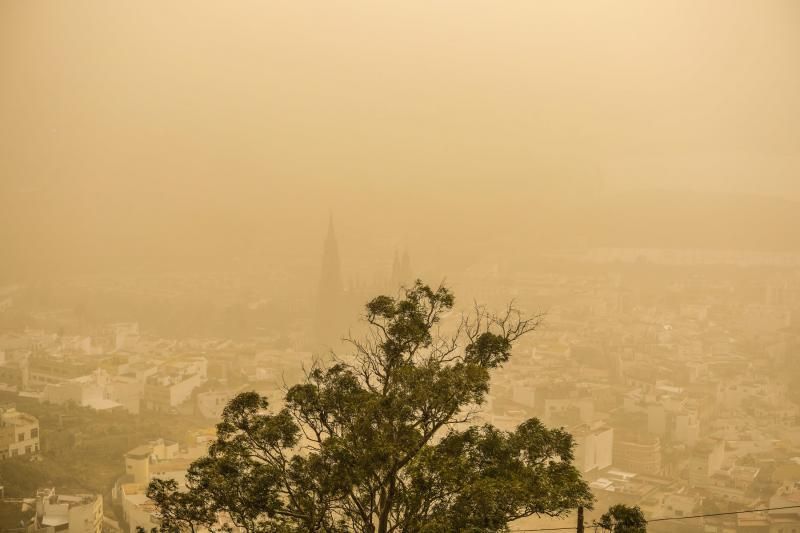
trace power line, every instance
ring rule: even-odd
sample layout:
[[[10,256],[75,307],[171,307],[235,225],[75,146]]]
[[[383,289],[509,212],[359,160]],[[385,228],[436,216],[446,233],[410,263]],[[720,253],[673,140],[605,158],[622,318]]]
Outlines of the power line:
[[[519,529],[509,530],[513,533],[522,532],[527,532],[550,531],[558,531],[575,530],[574,526],[570,527],[547,528],[533,529]]]
[[[694,515],[682,517],[666,517],[647,520],[648,523],[651,522],[688,519],[705,517],[729,515],[743,514],[755,512],[800,508],[800,505],[796,505],[790,506],[764,508],[760,508],[747,510],[727,512],[713,513]]]
[[[791,506],[760,508],[745,510],[725,512],[700,514],[696,515],[657,518],[646,520],[647,523],[665,521],[681,520],[728,515],[734,515],[758,512],[800,508],[800,504]],[[509,531],[514,533],[548,531],[564,531],[575,530],[574,526],[570,527],[545,528],[531,529],[514,529]]]

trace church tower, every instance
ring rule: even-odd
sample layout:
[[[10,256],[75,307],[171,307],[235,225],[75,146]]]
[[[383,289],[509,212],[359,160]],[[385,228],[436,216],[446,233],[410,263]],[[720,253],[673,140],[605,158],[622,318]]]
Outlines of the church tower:
[[[396,291],[402,286],[408,287],[413,281],[413,274],[410,263],[410,257],[408,251],[404,250],[402,257],[397,256],[399,255],[395,252],[390,280],[391,290]]]
[[[321,275],[318,288],[317,305],[315,323],[315,336],[316,344],[322,348],[329,349],[336,346],[341,338],[346,332],[342,330],[343,325],[344,295],[338,246],[335,234],[332,215],[331,215],[323,248]]]

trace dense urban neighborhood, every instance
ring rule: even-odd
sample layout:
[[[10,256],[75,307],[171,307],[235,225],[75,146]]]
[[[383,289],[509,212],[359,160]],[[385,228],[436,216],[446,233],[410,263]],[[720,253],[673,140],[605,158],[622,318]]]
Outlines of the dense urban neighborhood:
[[[0,0],[0,533],[800,533],[800,0],[234,0]]]
[[[644,250],[634,256],[609,249],[599,253],[547,255],[535,273],[504,271],[502,265],[477,265],[455,280],[460,288],[491,307],[513,297],[517,305],[545,312],[542,324],[515,347],[513,357],[492,380],[492,392],[478,419],[508,431],[529,417],[538,417],[546,426],[566,428],[576,440],[575,463],[591,487],[598,511],[618,503],[640,506],[648,518],[687,520],[652,522],[652,531],[791,531],[800,527],[800,410],[793,359],[800,347],[800,278],[794,256],[679,254]],[[154,334],[137,322],[114,322],[82,330],[73,309],[39,310],[41,328],[6,329],[0,338],[0,382],[3,388],[0,433],[0,474],[6,530],[32,531],[51,526],[83,531],[90,515],[92,531],[134,531],[158,526],[156,510],[145,494],[152,478],[183,480],[189,464],[206,453],[224,408],[240,391],[257,391],[279,406],[287,385],[298,382],[312,365],[325,361],[326,351],[318,349],[328,331],[310,323],[270,335],[222,338],[176,338]],[[350,327],[342,317],[357,316],[357,299],[411,279],[409,259],[395,259],[390,276],[383,287],[321,287],[317,303],[319,319]],[[4,314],[8,320],[32,290],[21,287],[6,290]],[[322,268],[337,270],[335,237],[331,229]],[[790,508],[688,519],[696,515],[782,507]],[[525,521],[538,526],[564,523],[542,518]],[[346,357],[346,345],[337,344],[336,351]]]

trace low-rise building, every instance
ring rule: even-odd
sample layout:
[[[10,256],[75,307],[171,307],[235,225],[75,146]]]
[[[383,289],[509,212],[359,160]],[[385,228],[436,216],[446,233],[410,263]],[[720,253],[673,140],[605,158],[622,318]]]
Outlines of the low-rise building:
[[[35,522],[32,526],[35,531],[45,530],[49,532],[78,533],[102,533],[103,517],[103,500],[101,495],[91,494],[79,494],[73,495],[57,494],[54,488],[37,490],[36,503],[36,515]]]
[[[31,415],[17,411],[14,407],[0,407],[0,460],[10,457],[35,454],[39,451],[40,444],[39,437],[39,421]]]
[[[43,355],[30,357],[28,367],[28,383],[30,387],[38,390],[42,390],[49,384],[61,383],[68,380],[89,374],[94,369],[93,365],[88,362],[77,357],[71,357]]]
[[[147,410],[162,412],[169,412],[189,399],[193,391],[206,381],[207,362],[205,358],[198,358],[190,361],[169,364],[160,368],[158,373],[146,379],[144,388],[143,407]]]
[[[179,447],[177,442],[162,439],[158,439],[137,447],[126,453],[124,457],[125,463],[126,475],[130,476],[133,482],[147,485],[153,476],[152,465],[162,461],[169,461],[175,459],[179,452]]]
[[[160,525],[159,521],[155,516],[157,509],[155,505],[146,495],[146,491],[147,485],[139,483],[127,483],[119,486],[117,497],[122,508],[124,522],[128,525],[128,532],[135,532],[140,528],[148,532],[153,528],[158,528]]]
[[[112,399],[113,384],[111,376],[104,370],[98,369],[89,374],[59,383],[45,385],[41,399],[46,402],[61,405],[71,403],[79,406],[88,407],[97,411],[105,411],[122,407],[122,405]]]
[[[148,484],[154,479],[174,479],[180,488],[185,486],[187,470],[192,461],[203,454],[200,449],[206,451],[210,437],[201,439],[202,433],[197,433],[194,440],[197,449],[180,450],[177,442],[161,439],[154,440],[131,450],[125,454],[125,474],[117,483],[112,493],[115,502],[122,507],[124,521],[127,525],[129,533],[133,533],[140,527],[147,531],[160,526],[159,521],[156,515],[156,507],[146,494]]]
[[[725,458],[725,443],[721,440],[713,440],[709,439],[699,443],[691,452],[688,465],[689,471],[689,483],[693,486],[700,486],[712,484],[711,477],[721,469]]]
[[[221,419],[223,410],[232,399],[246,388],[244,385],[238,387],[207,391],[198,393],[196,397],[196,404],[197,410],[203,417],[215,420]]]
[[[775,494],[769,499],[769,508],[773,509],[768,512],[770,526],[769,533],[789,533],[793,531],[800,532],[800,482],[795,481],[779,487]]]

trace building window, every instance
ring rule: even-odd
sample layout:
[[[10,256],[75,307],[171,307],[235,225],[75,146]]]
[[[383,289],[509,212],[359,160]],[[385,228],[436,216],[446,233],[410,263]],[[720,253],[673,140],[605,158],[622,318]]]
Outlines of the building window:
[[[30,446],[26,446],[25,449],[25,453],[27,454],[31,454],[32,452],[32,447]]]
[[[39,433],[39,432],[38,428],[35,428],[31,430],[31,438],[37,438]]]
[[[25,434],[23,433],[19,433],[18,436],[18,441],[21,442],[25,440]]]

